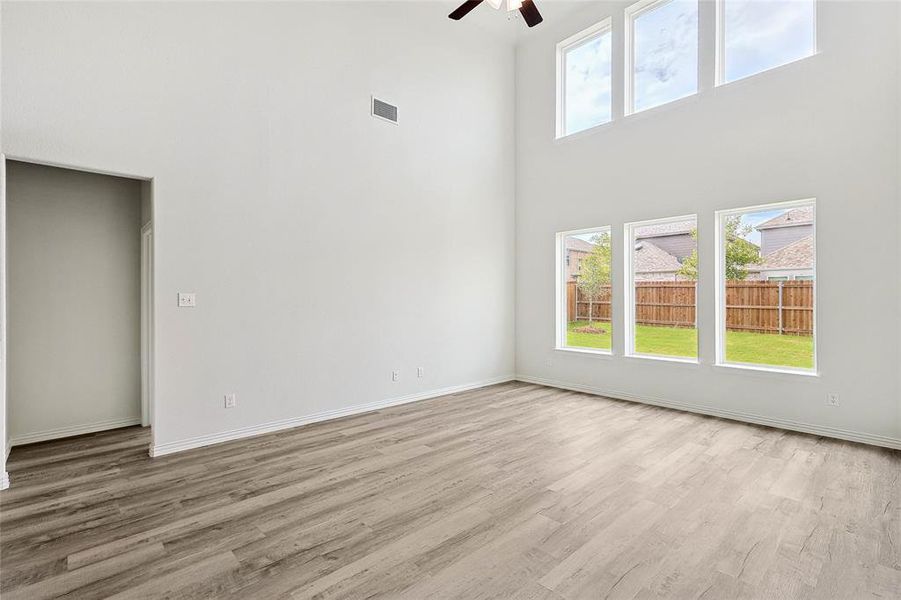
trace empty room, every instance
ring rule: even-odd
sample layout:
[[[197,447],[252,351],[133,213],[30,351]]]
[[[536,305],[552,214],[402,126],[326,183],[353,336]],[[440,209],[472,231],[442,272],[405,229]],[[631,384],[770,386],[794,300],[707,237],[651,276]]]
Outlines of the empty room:
[[[893,0],[420,0],[80,1],[0,0],[0,440],[0,595],[4,600],[57,598],[340,599],[901,599],[901,2]]]

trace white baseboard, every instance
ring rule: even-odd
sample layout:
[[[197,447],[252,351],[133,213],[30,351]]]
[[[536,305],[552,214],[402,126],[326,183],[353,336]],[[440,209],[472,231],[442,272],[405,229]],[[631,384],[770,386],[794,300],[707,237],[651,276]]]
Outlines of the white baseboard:
[[[8,474],[5,470],[0,477],[0,490],[4,490],[10,487],[10,483]]]
[[[11,437],[9,443],[9,447],[51,440],[129,426],[139,425],[142,419],[138,416],[124,419],[116,419],[72,426],[65,427]]]
[[[513,376],[509,375],[457,386],[453,386],[424,392],[326,411],[298,417],[269,422],[257,425],[177,441],[151,445],[149,452],[151,457],[157,457],[187,450],[264,434],[297,427],[304,425],[373,411],[385,408],[475,389],[515,380]]]
[[[799,422],[786,419],[770,417],[739,411],[726,410],[702,405],[697,405],[653,397],[633,395],[625,392],[601,389],[596,387],[525,375],[517,375],[515,379],[519,381],[622,400],[658,406],[733,420],[845,440],[894,449],[901,449],[901,439],[879,435]]]

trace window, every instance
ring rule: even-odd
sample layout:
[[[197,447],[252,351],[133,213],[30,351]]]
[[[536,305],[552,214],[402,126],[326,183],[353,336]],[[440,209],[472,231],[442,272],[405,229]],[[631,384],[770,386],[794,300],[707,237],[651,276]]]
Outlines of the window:
[[[608,353],[611,349],[611,286],[612,272],[610,227],[558,233],[558,251],[564,258],[558,271],[559,298],[558,303],[558,348],[573,348]],[[577,269],[573,269],[572,265],[578,265]]]
[[[815,32],[816,10],[815,0],[718,0],[718,83],[726,83],[739,79],[813,55],[816,50]]]
[[[606,19],[600,23],[561,42],[557,45],[558,65],[558,117],[557,136],[562,137],[611,121],[611,38],[610,19]]]
[[[802,201],[717,212],[717,363],[781,370],[815,371],[815,206],[813,201]]]
[[[626,109],[629,114],[664,104],[696,93],[698,89],[698,0],[656,0],[639,2],[626,10]]]
[[[696,308],[697,286],[697,216],[688,216],[626,224],[625,231],[628,281],[626,287],[627,307],[626,324],[626,353],[632,355],[693,361],[697,360],[697,315]]]

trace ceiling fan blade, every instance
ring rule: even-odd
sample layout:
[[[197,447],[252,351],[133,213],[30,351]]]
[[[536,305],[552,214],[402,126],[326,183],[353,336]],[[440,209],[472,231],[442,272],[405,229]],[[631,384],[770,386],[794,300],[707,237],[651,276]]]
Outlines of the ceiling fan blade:
[[[455,20],[460,20],[472,10],[478,6],[484,0],[467,0],[455,10],[449,14],[449,18]]]
[[[542,22],[543,18],[535,5],[533,0],[524,0],[519,10],[526,23],[530,28]]]

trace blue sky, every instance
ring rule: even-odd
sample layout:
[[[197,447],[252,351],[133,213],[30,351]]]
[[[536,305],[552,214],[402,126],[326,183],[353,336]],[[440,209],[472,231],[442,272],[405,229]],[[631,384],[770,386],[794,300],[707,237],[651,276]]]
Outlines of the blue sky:
[[[747,235],[743,237],[756,245],[760,245],[760,234],[753,227],[761,223],[784,213],[789,209],[778,209],[776,210],[761,211],[743,214],[741,220],[742,225],[750,225],[752,228],[751,232]]]
[[[732,81],[808,56],[814,52],[814,0],[725,0],[725,80]],[[697,89],[698,69],[698,0],[673,0],[639,16],[635,22],[635,111],[653,107],[695,93]],[[569,51],[566,57],[566,83],[565,134],[573,133],[609,121],[611,117],[611,35],[607,33]]]

